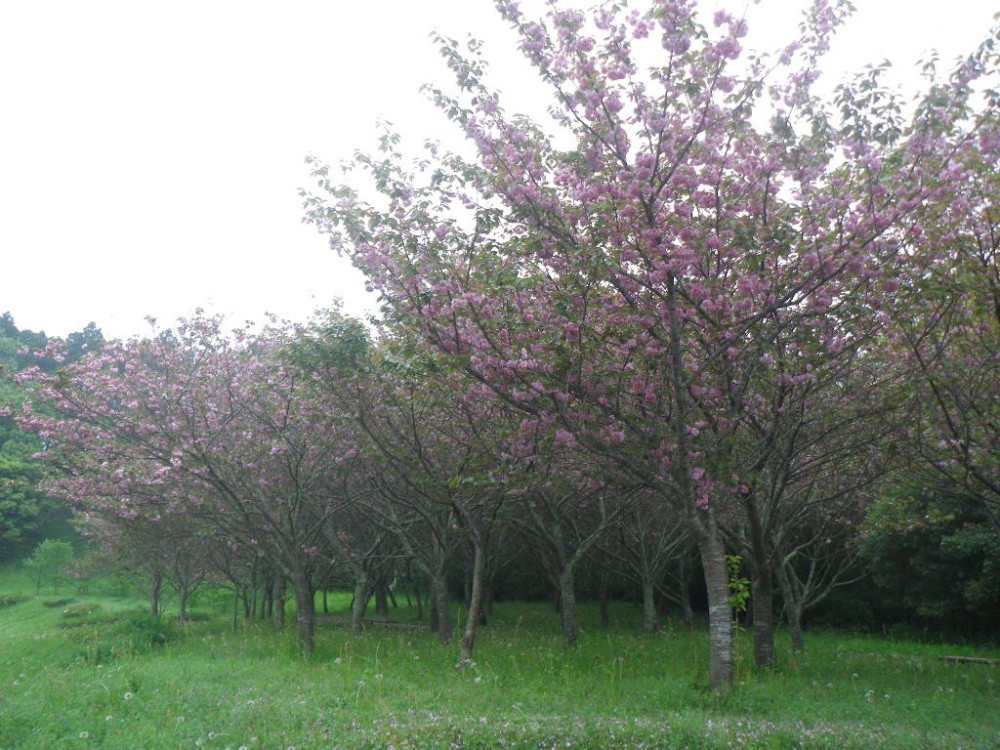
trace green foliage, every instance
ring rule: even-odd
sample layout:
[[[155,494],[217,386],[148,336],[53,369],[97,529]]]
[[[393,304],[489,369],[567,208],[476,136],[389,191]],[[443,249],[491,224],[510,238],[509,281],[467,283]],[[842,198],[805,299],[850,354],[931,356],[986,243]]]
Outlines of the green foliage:
[[[24,601],[27,601],[27,597],[21,595],[9,594],[0,595],[0,609],[13,606],[19,604]]]
[[[41,524],[47,504],[46,499],[35,489],[42,473],[39,464],[31,460],[31,454],[41,449],[33,437],[11,429],[6,425],[0,423],[0,562],[12,559],[25,540],[30,540]]]
[[[76,535],[68,524],[69,512],[62,504],[47,497],[37,488],[42,478],[41,464],[32,457],[43,449],[37,436],[19,430],[10,416],[0,416],[0,563],[23,558],[45,537],[71,538]],[[37,355],[44,350],[49,340],[44,334],[18,329],[9,312],[0,317],[0,409],[18,410],[25,398],[20,386],[6,376],[30,366],[38,366],[48,371],[53,370],[60,364],[51,358]],[[69,334],[64,362],[71,362],[100,347],[104,340],[100,330],[91,322],[82,332]]]
[[[742,557],[738,555],[726,555],[726,562],[729,573],[730,605],[735,612],[745,612],[750,598],[750,580],[741,575],[742,563]]]
[[[910,619],[919,624],[943,631],[961,629],[970,634],[996,632],[1000,625],[1000,533],[989,521],[977,499],[948,481],[925,477],[901,480],[871,509],[866,524],[867,535],[864,551],[873,580],[882,598],[883,613],[898,619]]]
[[[66,579],[66,568],[75,556],[72,545],[67,542],[56,540],[45,540],[37,547],[32,555],[24,564],[25,569],[29,572],[35,584],[36,594],[40,592],[42,585],[48,583],[52,586],[54,594],[58,592],[58,585]]]

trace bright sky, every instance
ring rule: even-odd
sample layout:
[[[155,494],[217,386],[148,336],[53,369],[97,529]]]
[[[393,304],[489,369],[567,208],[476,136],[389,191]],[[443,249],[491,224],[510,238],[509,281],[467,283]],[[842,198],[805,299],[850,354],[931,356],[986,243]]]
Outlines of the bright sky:
[[[491,0],[287,0],[173,0],[164,3],[129,0],[36,0],[0,3],[0,312],[10,311],[19,327],[62,337],[94,320],[109,337],[147,333],[147,314],[165,326],[199,306],[228,315],[234,323],[271,313],[299,321],[337,296],[355,314],[374,307],[357,273],[336,257],[312,227],[302,225],[297,187],[312,186],[303,158],[310,152],[332,164],[375,145],[377,119],[389,120],[415,145],[429,137],[447,141],[454,132],[418,91],[423,82],[449,84],[448,74],[427,35],[434,29],[459,38],[469,33],[485,41],[496,85],[510,95],[530,90],[528,69],[511,50],[513,37],[494,13]],[[859,12],[837,42],[827,68],[831,79],[887,56],[894,61],[900,82],[926,50],[937,49],[945,62],[973,48],[989,31],[994,10],[991,0],[854,0]],[[803,0],[765,0],[748,10],[753,39],[774,48],[794,35]],[[742,9],[744,0],[704,0],[707,21],[716,3]],[[506,97],[507,110],[531,109],[538,103]]]

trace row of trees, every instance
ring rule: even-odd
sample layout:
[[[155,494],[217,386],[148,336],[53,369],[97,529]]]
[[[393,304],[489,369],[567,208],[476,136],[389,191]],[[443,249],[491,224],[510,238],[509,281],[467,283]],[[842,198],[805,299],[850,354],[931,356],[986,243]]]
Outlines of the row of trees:
[[[274,327],[258,332],[223,332],[217,319],[196,318],[153,338],[108,344],[98,353],[53,372],[26,370],[19,379],[31,396],[17,416],[22,427],[37,434],[47,447],[42,456],[54,470],[44,489],[75,504],[85,531],[123,566],[145,571],[154,615],[167,581],[177,588],[182,618],[189,594],[205,579],[229,581],[248,605],[260,580],[270,580],[268,595],[280,617],[286,584],[292,588],[303,645],[312,649],[315,593],[340,571],[349,569],[355,585],[354,628],[360,629],[368,599],[392,580],[425,581],[436,630],[450,642],[449,573],[453,580],[456,558],[467,568],[468,610],[459,661],[470,659],[477,627],[493,581],[507,562],[523,558],[526,545],[556,593],[567,645],[576,643],[576,577],[585,565],[601,569],[605,588],[623,579],[642,592],[646,628],[657,629],[656,597],[673,600],[689,620],[693,538],[683,518],[645,485],[621,473],[611,455],[584,453],[571,435],[537,424],[413,340],[385,336],[375,343],[362,323],[332,313],[306,329]],[[850,568],[860,495],[822,494],[771,508],[768,524],[780,579],[790,620],[799,639],[802,610]],[[722,516],[729,551],[752,553],[750,529],[736,512]],[[754,593],[754,627],[773,622]],[[827,466],[811,472],[808,481],[837,483]]]
[[[31,370],[21,381],[33,390],[20,424],[40,434],[57,474],[48,490],[77,504],[95,535],[133,551],[185,590],[203,558],[241,587],[262,567],[274,582],[276,602],[291,585],[303,644],[312,648],[314,591],[334,565],[348,567],[356,583],[357,624],[374,583],[417,568],[430,588],[440,634],[449,639],[447,565],[462,548],[469,572],[469,605],[459,659],[469,659],[485,591],[513,538],[529,540],[559,599],[566,641],[575,641],[574,580],[585,560],[599,559],[638,582],[652,623],[654,593],[698,556],[710,622],[710,683],[722,689],[733,676],[732,555],[741,556],[749,581],[756,661],[773,665],[775,593],[778,589],[797,640],[804,607],[847,574],[859,526],[886,476],[927,466],[998,533],[1000,285],[997,274],[999,106],[972,106],[1000,67],[991,39],[944,80],[931,79],[908,124],[874,71],[839,90],[835,112],[810,93],[820,58],[846,8],[816,1],[805,17],[802,38],[777,57],[741,59],[746,20],[718,12],[709,31],[685,0],[659,0],[644,14],[609,5],[587,15],[554,4],[545,20],[527,19],[512,2],[496,4],[521,37],[521,49],[553,90],[557,137],[521,116],[508,116],[485,82],[478,46],[439,40],[459,91],[430,93],[468,138],[473,156],[445,153],[435,144],[411,168],[391,132],[375,157],[360,155],[350,167],[369,174],[378,198],[368,203],[314,160],[320,191],[305,196],[309,217],[366,273],[385,304],[377,337],[335,312],[309,327],[223,332],[216,321],[197,318],[152,338],[114,344],[54,374]]]
[[[933,78],[906,123],[900,102],[880,85],[878,68],[839,89],[834,110],[811,93],[820,58],[850,6],[818,0],[806,12],[800,39],[781,51],[776,62],[753,56],[741,63],[746,21],[719,10],[707,29],[687,0],[658,0],[643,14],[607,4],[590,15],[554,4],[544,20],[528,19],[515,3],[498,0],[497,7],[519,34],[521,49],[553,92],[552,119],[558,133],[503,110],[499,95],[487,87],[479,45],[440,40],[458,92],[433,89],[431,95],[467,138],[474,156],[443,153],[435,146],[411,168],[390,133],[375,158],[362,155],[346,168],[366,172],[380,199],[367,203],[355,189],[332,182],[327,166],[314,162],[321,191],[306,195],[309,216],[379,289],[391,320],[452,361],[487,392],[521,415],[519,435],[529,453],[569,447],[599,470],[598,484],[640,488],[680,519],[699,550],[709,600],[712,686],[728,684],[733,668],[726,529],[738,518],[750,567],[757,663],[773,663],[772,573],[781,579],[785,520],[811,506],[836,517],[844,497],[857,497],[896,461],[913,461],[912,447],[946,477],[970,488],[989,516],[997,510],[998,377],[998,121],[996,40],[991,37],[944,81]],[[972,103],[985,90],[985,108]]]

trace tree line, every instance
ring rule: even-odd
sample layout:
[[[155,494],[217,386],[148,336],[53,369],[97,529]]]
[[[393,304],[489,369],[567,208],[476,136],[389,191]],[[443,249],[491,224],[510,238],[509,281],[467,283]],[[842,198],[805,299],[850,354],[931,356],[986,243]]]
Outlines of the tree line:
[[[12,417],[0,415],[0,563],[23,558],[49,537],[71,536],[72,532],[67,523],[70,514],[64,504],[48,497],[37,488],[43,473],[43,466],[32,457],[43,447],[37,437],[19,429]],[[6,377],[31,365],[48,371],[54,370],[60,364],[42,355],[49,341],[45,333],[18,328],[9,310],[0,317],[0,405],[17,406],[23,398],[22,392]],[[66,357],[72,361],[99,347],[104,337],[96,324],[90,323],[82,330],[69,335],[65,341]]]

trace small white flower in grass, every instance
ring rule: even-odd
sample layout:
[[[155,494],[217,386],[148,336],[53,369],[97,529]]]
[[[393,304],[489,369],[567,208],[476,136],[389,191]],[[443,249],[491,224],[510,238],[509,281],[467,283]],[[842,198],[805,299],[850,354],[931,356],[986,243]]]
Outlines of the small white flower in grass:
[[[128,701],[133,699],[134,695],[131,691],[127,692],[123,695],[124,700]]]
[[[195,745],[199,747],[201,747],[204,743],[205,742],[204,738],[200,737],[195,740]]]
[[[89,732],[85,731],[81,731],[83,732],[80,732],[79,737],[81,739],[88,739],[89,737]]]
[[[337,657],[334,659],[334,663],[336,664],[340,664],[342,663],[342,659],[341,657]]]
[[[108,715],[105,717],[105,721],[108,722],[112,721],[113,720],[113,716],[112,715]]]
[[[476,676],[473,681],[474,681],[474,683],[478,684],[482,682],[482,680],[481,676]]]

